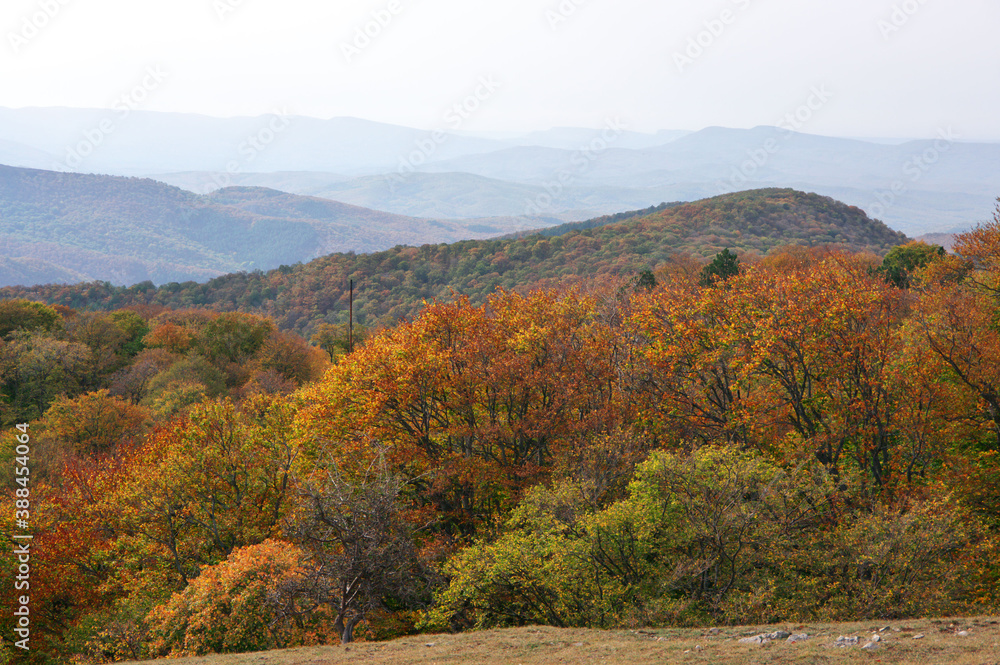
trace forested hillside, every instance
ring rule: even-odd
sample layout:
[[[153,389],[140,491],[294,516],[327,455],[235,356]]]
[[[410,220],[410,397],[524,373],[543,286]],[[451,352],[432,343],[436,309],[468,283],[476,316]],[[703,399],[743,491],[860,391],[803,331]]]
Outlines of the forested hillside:
[[[525,223],[512,220],[439,221],[400,216],[318,198],[300,196],[261,188],[227,188],[203,197],[150,179],[75,174],[0,166],[0,241],[5,249],[0,259],[0,285],[93,281],[129,285],[148,280],[158,283],[189,280],[201,281],[233,271],[275,268],[282,264],[304,261],[335,251],[372,251],[430,239],[443,242],[494,235],[523,228]]]
[[[263,315],[142,305],[101,313],[16,299],[0,301],[0,469],[6,491],[0,499],[0,629],[4,635],[31,634],[27,663],[95,662],[255,650],[439,631],[540,624],[607,628],[897,619],[930,615],[988,614],[1000,609],[1000,330],[1000,210],[995,221],[955,239],[957,256],[918,242],[894,248],[887,255],[791,245],[753,261],[724,251],[706,266],[678,258],[637,279],[594,251],[598,275],[516,293],[500,289],[479,305],[464,297],[423,306],[412,318],[359,338],[353,352],[335,329],[322,329],[318,349]],[[612,248],[614,232],[653,233],[657,222],[704,233],[689,217],[673,218],[683,207],[569,236]],[[730,203],[747,207],[765,229],[782,225],[780,213],[808,195],[769,191]],[[15,653],[4,641],[0,659]]]
[[[710,257],[727,248],[758,257],[786,244],[821,245],[884,254],[907,238],[865,215],[863,211],[820,196],[781,188],[721,196],[689,204],[671,204],[638,216],[600,218],[591,222],[565,225],[534,236],[398,248],[366,255],[334,254],[300,265],[287,266],[265,273],[234,273],[203,283],[170,283],[157,288],[148,283],[125,289],[99,283],[1,290],[1,297],[23,297],[84,309],[154,304],[172,307],[202,307],[222,311],[240,310],[273,316],[280,328],[309,336],[320,323],[339,324],[347,320],[349,279],[356,282],[355,320],[368,327],[415,315],[427,299],[451,300],[453,293],[465,294],[473,304],[481,304],[496,288],[525,289],[573,276],[599,280],[651,270],[675,256]]]

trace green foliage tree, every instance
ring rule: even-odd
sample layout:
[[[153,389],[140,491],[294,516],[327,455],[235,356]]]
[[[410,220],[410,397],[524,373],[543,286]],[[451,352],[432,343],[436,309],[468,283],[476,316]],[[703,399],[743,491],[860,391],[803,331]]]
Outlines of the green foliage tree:
[[[539,623],[560,626],[617,626],[637,624],[728,622],[750,624],[816,619],[849,620],[858,616],[906,616],[929,612],[960,612],[986,578],[980,566],[991,554],[981,547],[982,531],[948,496],[908,508],[881,507],[869,512],[836,486],[822,466],[814,463],[786,470],[761,455],[722,447],[706,447],[687,455],[656,452],[638,468],[628,498],[598,512],[589,510],[578,488],[568,485],[529,492],[495,539],[484,538],[452,557],[444,569],[450,581],[426,619],[426,627],[435,629],[529,625]],[[960,563],[974,560],[973,573]]]
[[[11,333],[17,330],[32,331],[38,329],[51,333],[61,327],[62,318],[56,310],[44,304],[26,300],[14,299],[0,301],[0,339],[8,337]]]
[[[650,270],[645,270],[640,273],[636,279],[636,288],[640,289],[651,290],[657,286],[657,282],[654,273]]]
[[[161,415],[170,416],[188,406],[199,402],[206,397],[211,398],[220,396],[226,392],[226,374],[197,353],[192,353],[184,358],[172,363],[154,375],[146,379],[141,404],[148,406]],[[156,368],[155,363],[149,371]]]
[[[594,516],[589,510],[582,489],[573,483],[563,483],[550,490],[541,486],[531,489],[507,520],[497,539],[483,538],[451,558],[443,570],[451,582],[438,597],[435,607],[426,615],[425,626],[437,630],[452,628],[475,628],[545,624],[563,627],[590,626],[609,627],[622,624],[629,614],[636,619],[641,612],[636,594],[638,584],[650,571],[652,525],[635,512],[616,506]]]
[[[0,347],[0,408],[3,424],[26,422],[39,418],[47,410],[53,399],[60,395],[74,396],[80,393],[90,373],[91,365],[91,350],[85,345],[51,338],[41,332],[29,333],[23,330],[14,333],[12,339]]]
[[[148,323],[143,317],[134,311],[126,310],[119,310],[111,313],[111,319],[121,332],[123,336],[122,343],[122,353],[129,358],[134,357],[145,348],[143,340],[150,330]]]
[[[85,384],[88,390],[95,390],[105,387],[108,376],[126,366],[134,355],[125,347],[141,348],[141,336],[139,340],[134,337],[139,332],[129,327],[136,324],[129,316],[121,317],[122,313],[84,312],[77,314],[68,321],[66,326],[69,339],[74,342],[85,345],[90,351],[90,372]]]
[[[722,252],[718,253],[712,261],[703,269],[700,279],[701,286],[709,286],[718,281],[723,281],[731,277],[738,275],[740,270],[740,263],[737,255],[726,248]]]
[[[258,352],[275,330],[274,323],[268,319],[253,315],[234,312],[220,314],[205,325],[200,334],[200,345],[207,357],[214,362],[223,361],[236,364],[246,362]]]
[[[914,241],[904,245],[892,248],[884,258],[879,272],[888,281],[899,288],[909,288],[911,281],[911,275],[917,270],[925,267],[930,263],[945,256],[946,252],[943,247],[918,241]]]

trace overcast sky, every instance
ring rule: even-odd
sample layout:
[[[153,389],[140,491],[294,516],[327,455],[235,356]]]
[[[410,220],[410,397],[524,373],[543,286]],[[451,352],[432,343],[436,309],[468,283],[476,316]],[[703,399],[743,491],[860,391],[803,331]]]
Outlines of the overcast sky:
[[[805,133],[860,137],[931,137],[948,125],[965,139],[1000,140],[1000,2],[994,0],[229,0],[2,0],[0,7],[0,106],[111,107],[124,96],[143,109],[227,116],[265,114],[276,110],[319,117],[352,116],[428,129],[439,127],[456,102],[469,108],[459,128],[470,131],[522,131],[561,126],[599,127],[615,116],[635,131],[774,125],[798,111]]]

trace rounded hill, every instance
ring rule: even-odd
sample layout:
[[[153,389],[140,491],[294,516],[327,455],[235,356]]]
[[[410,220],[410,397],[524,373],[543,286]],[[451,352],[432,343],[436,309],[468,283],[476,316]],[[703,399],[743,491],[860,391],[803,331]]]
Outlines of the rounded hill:
[[[281,327],[308,335],[319,322],[340,323],[347,319],[349,280],[355,280],[355,320],[366,325],[414,315],[426,300],[448,300],[461,293],[477,304],[498,288],[523,289],[570,277],[588,278],[634,274],[654,268],[679,253],[706,259],[727,248],[751,255],[761,255],[788,244],[823,245],[882,254],[907,241],[906,236],[869,217],[861,210],[822,196],[786,189],[764,189],[725,195],[690,203],[668,205],[556,227],[525,237],[465,241],[417,247],[403,246],[369,254],[340,253],[267,272],[233,273],[204,282],[168,283],[157,288],[150,282],[126,288],[103,283],[3,289],[0,297],[26,297],[78,308],[108,308],[145,304],[258,312],[273,316]]]

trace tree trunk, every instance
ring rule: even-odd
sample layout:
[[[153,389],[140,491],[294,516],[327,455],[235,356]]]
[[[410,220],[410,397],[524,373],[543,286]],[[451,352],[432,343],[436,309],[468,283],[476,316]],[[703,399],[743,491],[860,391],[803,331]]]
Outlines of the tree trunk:
[[[345,628],[343,620],[343,614],[338,614],[335,620],[334,624],[334,628],[343,643],[343,636],[345,632]]]
[[[341,643],[345,644],[353,642],[353,632],[356,626],[361,620],[360,614],[350,618],[345,627],[342,621],[338,618],[339,625],[334,626],[341,630]]]

